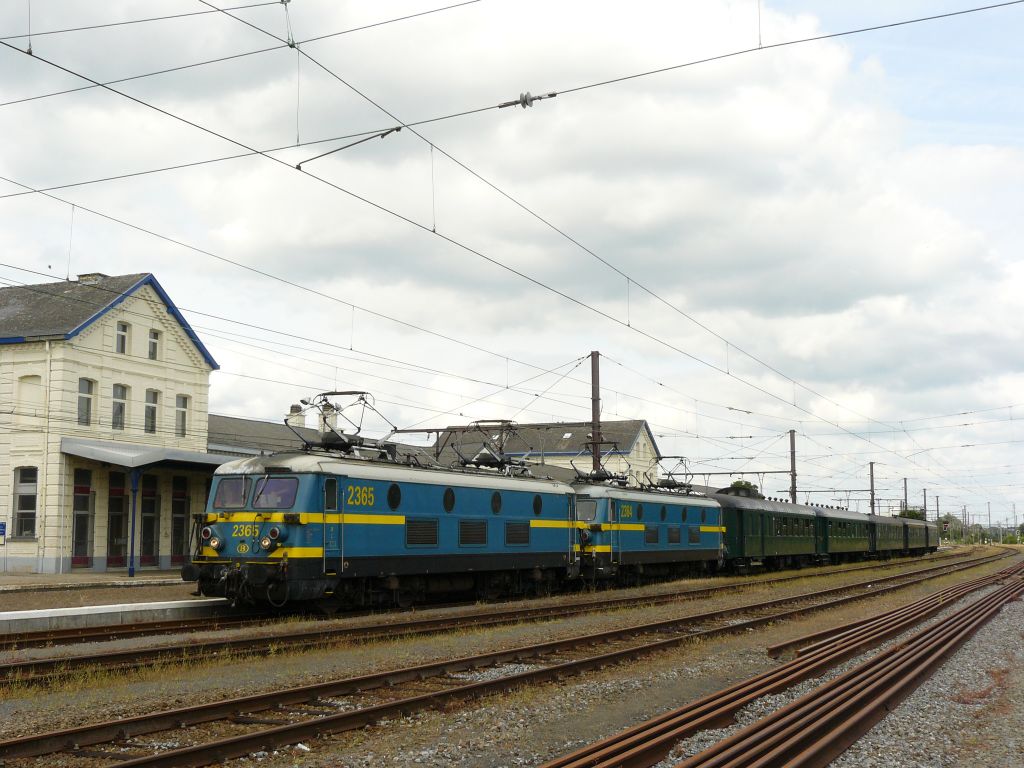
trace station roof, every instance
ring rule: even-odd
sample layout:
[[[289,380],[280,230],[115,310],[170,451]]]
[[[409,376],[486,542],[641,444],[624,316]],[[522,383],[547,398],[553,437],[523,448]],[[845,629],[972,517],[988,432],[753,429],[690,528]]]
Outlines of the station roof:
[[[152,273],[140,273],[116,276],[93,273],[81,275],[77,280],[0,288],[0,344],[22,343],[42,339],[72,339],[147,284],[154,290],[212,369],[217,370],[219,366]]]

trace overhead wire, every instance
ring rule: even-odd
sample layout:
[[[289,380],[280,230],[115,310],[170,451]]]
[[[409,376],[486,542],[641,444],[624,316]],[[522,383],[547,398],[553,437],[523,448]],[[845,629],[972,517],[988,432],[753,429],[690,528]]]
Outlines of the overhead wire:
[[[434,233],[451,243],[472,253],[488,261],[556,294],[562,298],[577,304],[582,307],[601,315],[614,322],[621,323],[618,319],[571,296],[536,279],[492,259],[484,254],[440,233]],[[168,116],[186,123],[217,137],[261,154],[276,162],[283,162],[210,129],[206,128],[167,111],[124,93],[108,87],[113,92],[123,96],[142,105],[156,110]],[[423,225],[385,207],[364,198],[307,171],[301,171],[328,185],[360,200],[384,212],[388,213],[423,229]],[[668,342],[640,329],[631,326],[632,330],[687,357],[717,370],[721,370],[718,366],[703,360]],[[791,405],[787,400],[759,386],[734,375],[727,371],[723,372],[769,396]],[[84,78],[89,79],[67,68],[52,62],[45,62],[64,71]],[[953,14],[945,14],[924,19],[941,18],[952,15],[960,15],[969,11],[963,11]],[[816,415],[794,404],[792,405],[812,416]],[[1006,3],[996,6],[986,6],[985,9],[1007,5],[1012,5],[1017,3]],[[97,85],[103,85],[95,81],[90,81]],[[825,419],[820,419],[829,423],[833,423]]]
[[[24,34],[1,36],[0,40],[12,40],[94,30],[161,21],[165,21],[211,14],[217,12],[212,10],[200,10],[167,15],[127,20],[52,30],[34,31]],[[243,10],[280,4],[280,0],[270,0],[268,1],[232,7],[228,10]]]
[[[763,360],[745,350],[673,304],[587,247],[558,227],[485,178],[434,143],[414,131],[415,134],[435,148],[461,167],[553,230],[632,283],[636,283],[639,287],[658,301],[692,322],[696,325],[767,369],[805,391],[834,405],[857,415],[862,415],[794,379]],[[569,89],[564,89],[559,93],[566,93],[584,89],[663,72],[735,55],[801,43],[817,41],[833,37],[837,37],[927,21],[930,21],[1018,4],[1024,0],[1014,0],[1016,1],[1003,3],[913,19],[833,33],[763,46],[756,49],[749,49],[708,59],[704,59],[615,79]],[[337,80],[395,120],[400,120],[388,110],[300,48],[297,48],[297,52],[308,59]],[[230,13],[231,8],[220,8],[205,0],[199,0],[211,8],[210,12],[218,12],[223,14],[281,42],[285,45],[294,45],[291,41],[282,39],[277,35],[255,24]],[[708,366],[721,373],[736,378],[750,387],[751,383],[732,374],[728,367],[724,369],[703,359],[697,357],[673,345],[674,351],[681,353],[702,364]],[[261,151],[246,147],[249,151],[244,154],[237,154],[221,159],[235,159],[256,154],[263,154],[268,157],[267,152],[277,150],[267,150]],[[219,160],[207,160],[173,166],[169,166],[164,170],[170,170],[215,162]],[[126,178],[147,173],[144,171],[108,177],[103,181],[121,178]],[[785,403],[789,401],[762,388],[757,387],[761,392]],[[211,133],[223,139],[232,141],[228,138],[190,122],[189,124]],[[77,182],[47,189],[66,188],[70,186],[76,186],[91,182]],[[892,426],[879,420],[866,417],[872,422],[890,428]],[[545,285],[548,290],[554,290],[563,298],[573,300],[571,297]],[[313,39],[322,39],[335,36],[343,33],[333,33]],[[516,270],[509,270],[528,280],[532,279]],[[419,226],[423,227],[395,212],[389,212]],[[479,252],[475,252],[479,256],[496,263]],[[605,313],[595,310],[609,319],[614,319]],[[431,227],[430,231],[434,234],[438,234],[435,227]],[[402,123],[403,127],[410,127],[414,124]],[[152,107],[173,117],[177,117],[157,108]],[[113,89],[109,89],[122,95],[127,95]],[[632,327],[631,323],[625,322],[626,327]],[[506,265],[498,263],[504,268],[509,269]],[[363,199],[363,201],[375,205],[370,201]],[[446,6],[443,10],[456,6]],[[349,194],[353,194],[347,190],[341,190]],[[94,81],[95,85],[103,85]],[[242,146],[246,146],[237,142],[233,142]],[[587,306],[590,310],[594,308]],[[152,106],[143,102],[147,106]]]

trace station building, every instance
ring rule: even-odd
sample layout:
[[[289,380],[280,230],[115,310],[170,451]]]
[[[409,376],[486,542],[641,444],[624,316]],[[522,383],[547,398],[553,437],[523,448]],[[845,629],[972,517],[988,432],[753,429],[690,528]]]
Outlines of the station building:
[[[571,481],[576,478],[577,470],[585,474],[592,469],[592,422],[561,422],[514,424],[507,422],[480,422],[466,427],[454,426],[439,430],[432,452],[442,464],[473,458],[481,451],[499,451],[509,458],[525,461],[532,465],[535,474],[546,474],[556,479]],[[661,455],[654,436],[646,419],[602,421],[600,425],[601,444],[599,448],[602,467],[611,474],[625,477],[631,486],[657,482]]]

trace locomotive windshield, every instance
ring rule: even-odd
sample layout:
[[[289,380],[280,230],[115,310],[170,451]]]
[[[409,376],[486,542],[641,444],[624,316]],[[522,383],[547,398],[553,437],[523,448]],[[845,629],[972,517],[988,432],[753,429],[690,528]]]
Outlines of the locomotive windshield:
[[[250,489],[251,481],[249,477],[239,477],[226,477],[219,480],[213,506],[218,509],[230,509],[244,507]]]
[[[588,499],[579,498],[576,505],[577,519],[583,521],[591,521],[595,519],[597,506],[596,501]]]
[[[294,504],[298,487],[298,478],[292,477],[262,477],[257,482],[252,507],[256,509],[290,509]]]

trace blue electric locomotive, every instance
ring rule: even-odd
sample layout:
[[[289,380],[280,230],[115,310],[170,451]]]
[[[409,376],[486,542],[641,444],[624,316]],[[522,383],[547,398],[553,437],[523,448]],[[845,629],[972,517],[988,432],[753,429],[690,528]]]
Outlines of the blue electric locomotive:
[[[289,601],[331,600],[343,606],[423,599],[427,594],[472,591],[481,596],[539,591],[578,577],[580,552],[572,487],[561,482],[481,472],[431,469],[323,452],[296,452],[229,462],[216,470],[196,556],[182,574],[188,580],[197,580],[201,593],[280,606]]]
[[[420,465],[413,454],[399,461],[396,446],[341,433],[332,427],[323,434],[324,442],[301,450],[228,462],[215,471],[207,509],[197,528],[195,553],[181,576],[197,583],[202,594],[279,607],[291,602],[320,602],[325,608],[425,601],[431,595],[472,593],[479,597],[541,593],[570,584],[627,583],[725,567],[741,572],[757,567],[775,568],[934,551],[937,545],[936,524],[792,504],[725,490],[703,497],[679,490],[627,487],[623,478],[580,476],[574,484],[531,477],[527,467],[485,447],[469,459],[458,453],[465,470]],[[327,420],[327,395],[356,394],[371,409],[365,393],[326,393],[313,401]]]
[[[715,570],[723,564],[721,508],[715,501],[706,498],[671,492],[647,491],[615,485],[576,484],[576,515],[580,524],[584,526],[583,563],[585,574],[596,579],[615,577],[625,581],[634,581],[642,577],[671,575],[694,571]]]

